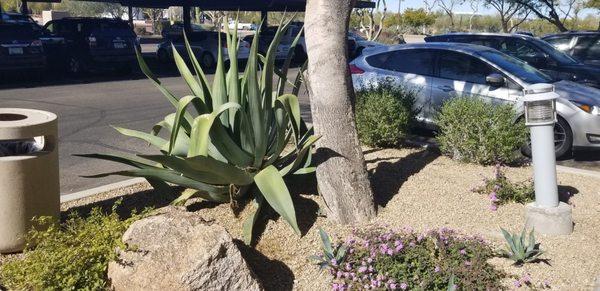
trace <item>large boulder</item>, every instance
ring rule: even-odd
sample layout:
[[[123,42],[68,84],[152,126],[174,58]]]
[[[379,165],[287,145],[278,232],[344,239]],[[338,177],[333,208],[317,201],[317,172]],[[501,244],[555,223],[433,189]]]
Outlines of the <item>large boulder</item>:
[[[128,246],[128,250],[119,250],[118,260],[109,264],[108,275],[114,290],[263,290],[254,273],[249,268],[228,232],[221,226],[205,221],[200,215],[169,207],[161,214],[145,218],[133,223],[123,236],[123,242]]]

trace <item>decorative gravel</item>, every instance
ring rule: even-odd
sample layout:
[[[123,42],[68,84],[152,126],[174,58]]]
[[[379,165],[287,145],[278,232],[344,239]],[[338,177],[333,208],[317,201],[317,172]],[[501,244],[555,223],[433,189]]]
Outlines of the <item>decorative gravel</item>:
[[[524,206],[519,204],[503,205],[494,212],[489,210],[489,201],[486,195],[472,193],[470,189],[480,184],[483,178],[493,176],[493,168],[459,163],[425,149],[378,150],[365,148],[365,157],[379,208],[378,216],[371,223],[397,228],[408,226],[424,231],[431,228],[449,227],[467,234],[480,234],[499,247],[503,244],[500,227],[519,232],[524,224]],[[268,290],[330,290],[329,277],[325,272],[320,272],[307,258],[320,250],[320,242],[317,232],[320,226],[335,237],[344,238],[351,233],[352,227],[340,226],[316,215],[322,202],[312,182],[300,177],[288,182],[297,203],[296,210],[303,236],[297,236],[283,220],[279,219],[262,223],[258,230],[262,234],[254,248],[246,247],[240,242],[243,254]],[[538,263],[514,268],[507,259],[494,258],[491,262],[518,278],[528,273],[536,285],[547,280],[553,289],[568,290],[591,290],[600,273],[600,179],[569,174],[559,173],[559,182],[561,195],[567,197],[567,191],[573,195],[568,202],[573,206],[574,232],[571,236],[536,236],[550,264]],[[123,197],[121,212],[126,213],[132,208],[160,207],[168,204],[173,198],[153,192],[147,184],[139,184],[88,198],[63,204],[63,210],[75,209],[84,214],[92,206],[101,206],[109,210],[116,197]],[[242,222],[252,206],[248,206],[234,214],[230,205],[219,205],[198,201],[187,204],[189,211],[196,211],[206,219],[211,219],[227,228],[234,238],[241,239]],[[505,168],[507,176],[516,181],[531,179],[532,171],[531,167]],[[513,289],[512,279],[507,279],[506,286]]]

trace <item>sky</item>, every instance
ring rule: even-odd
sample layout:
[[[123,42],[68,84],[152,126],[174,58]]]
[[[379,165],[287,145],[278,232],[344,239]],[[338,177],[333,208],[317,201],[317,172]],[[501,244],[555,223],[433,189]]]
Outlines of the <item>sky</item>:
[[[401,9],[404,10],[407,8],[426,8],[422,0],[401,0],[402,1],[401,5]],[[387,0],[386,3],[387,3],[388,11],[393,12],[398,12],[398,3],[400,0]],[[471,13],[473,9],[471,9],[468,1],[465,1],[465,3],[457,7],[455,12],[467,12]],[[492,8],[488,8],[481,5],[478,14],[494,14],[497,12]],[[598,13],[591,10],[587,9],[581,12],[581,16],[585,16],[586,14],[593,13]],[[440,8],[436,8],[433,10],[437,10]]]

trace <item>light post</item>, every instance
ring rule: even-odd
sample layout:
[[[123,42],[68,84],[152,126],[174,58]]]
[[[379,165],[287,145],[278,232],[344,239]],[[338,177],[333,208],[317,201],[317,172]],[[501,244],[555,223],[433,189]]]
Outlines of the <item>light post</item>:
[[[573,225],[571,213],[571,207],[567,204],[559,201],[558,194],[554,140],[554,127],[556,120],[556,100],[559,96],[554,91],[554,86],[550,84],[534,84],[524,89],[525,123],[530,128],[532,157],[534,173],[535,202],[528,204],[526,208],[526,227],[533,228],[538,232],[544,234],[570,234],[573,229]]]

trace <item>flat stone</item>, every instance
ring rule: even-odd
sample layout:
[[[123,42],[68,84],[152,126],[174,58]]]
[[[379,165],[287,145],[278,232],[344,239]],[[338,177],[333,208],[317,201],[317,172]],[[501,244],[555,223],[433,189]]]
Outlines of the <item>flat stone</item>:
[[[249,267],[228,232],[221,226],[205,221],[199,214],[187,212],[173,207],[169,207],[161,214],[145,218],[133,223],[123,236],[123,242],[128,246],[128,250],[119,250],[118,260],[109,264],[108,274],[113,290],[262,290],[262,287]]]

